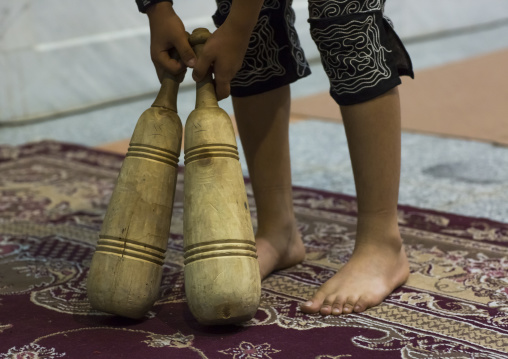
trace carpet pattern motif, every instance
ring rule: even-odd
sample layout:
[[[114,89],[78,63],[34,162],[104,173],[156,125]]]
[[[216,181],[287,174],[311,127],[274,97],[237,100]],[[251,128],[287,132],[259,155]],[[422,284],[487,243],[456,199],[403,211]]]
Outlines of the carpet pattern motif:
[[[15,147],[0,146],[0,358],[200,358],[268,359],[287,358],[335,359],[340,358],[508,358],[508,224],[400,206],[399,221],[411,267],[411,275],[407,284],[397,290],[380,305],[363,313],[336,317],[305,314],[298,310],[299,303],[307,299],[348,260],[354,246],[356,203],[353,197],[303,188],[294,188],[295,210],[307,250],[307,258],[302,264],[273,274],[264,281],[260,308],[254,319],[239,326],[203,327],[196,322],[187,308],[183,285],[183,170],[179,178],[172,222],[172,232],[166,257],[160,299],[143,320],[138,321],[116,317],[92,310],[87,302],[85,281],[100,227],[123,157],[83,147],[57,142],[41,142]],[[251,210],[254,206],[251,190],[247,183]]]

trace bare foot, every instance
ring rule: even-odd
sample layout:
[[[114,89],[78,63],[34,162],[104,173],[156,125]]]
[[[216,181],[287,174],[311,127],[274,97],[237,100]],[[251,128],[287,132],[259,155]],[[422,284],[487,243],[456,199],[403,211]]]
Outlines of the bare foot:
[[[393,290],[405,283],[409,275],[409,264],[400,237],[396,236],[384,241],[378,237],[375,244],[357,241],[357,245],[350,260],[316,292],[312,299],[301,306],[302,311],[310,314],[319,312],[323,315],[331,315],[348,314],[354,312],[359,313],[382,302]]]
[[[256,243],[261,279],[265,278],[274,271],[290,267],[295,265],[303,261],[305,257],[305,248],[300,234],[297,229],[296,224],[293,223],[284,229],[273,231],[269,233],[256,233]]]

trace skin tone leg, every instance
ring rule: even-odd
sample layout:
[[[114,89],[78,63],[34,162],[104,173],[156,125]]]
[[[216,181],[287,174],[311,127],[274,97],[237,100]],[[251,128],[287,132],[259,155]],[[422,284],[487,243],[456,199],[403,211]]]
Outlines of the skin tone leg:
[[[363,311],[382,302],[392,291],[407,280],[409,273],[409,266],[400,235],[397,222],[397,211],[401,150],[400,105],[397,88],[362,104],[341,107],[354,174],[358,203],[357,237],[353,254],[349,261],[317,291],[312,299],[303,305],[301,309],[305,312],[337,315]]]
[[[238,129],[245,155],[253,188],[258,217],[258,227],[256,235],[256,244],[261,275],[263,279],[275,270],[286,268],[300,263],[305,258],[305,249],[297,228],[293,211],[288,131],[289,127],[290,101],[290,89],[288,85],[280,88],[257,95],[245,97],[233,97],[233,103]]]

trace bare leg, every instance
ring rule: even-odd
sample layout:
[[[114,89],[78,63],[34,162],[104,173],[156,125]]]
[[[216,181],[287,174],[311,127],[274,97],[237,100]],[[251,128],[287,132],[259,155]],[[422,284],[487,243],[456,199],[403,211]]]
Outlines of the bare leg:
[[[397,208],[400,171],[400,137],[401,133],[400,122],[400,106],[398,92],[396,88],[366,103],[341,107],[353,169],[358,202],[358,217],[356,242],[352,257],[343,267],[316,292],[313,298],[302,306],[303,311],[308,313],[335,314],[347,314],[353,312],[361,312],[368,308],[379,304],[396,288],[405,282],[409,274],[409,266],[402,244],[397,221]]]
[[[272,271],[292,266],[302,261],[305,256],[305,250],[299,233],[297,229],[293,211],[288,130],[289,130],[290,90],[288,85],[262,94],[239,98],[233,98],[233,104],[239,132],[245,154],[256,203],[258,218],[258,229],[256,235],[256,243],[261,276],[264,280]]]

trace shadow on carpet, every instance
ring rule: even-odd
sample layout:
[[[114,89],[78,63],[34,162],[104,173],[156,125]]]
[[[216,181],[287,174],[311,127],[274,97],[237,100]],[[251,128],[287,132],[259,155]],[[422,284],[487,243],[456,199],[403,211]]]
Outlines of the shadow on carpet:
[[[399,221],[411,267],[411,276],[406,285],[398,289],[380,305],[363,313],[337,317],[303,314],[297,307],[308,298],[349,259],[354,245],[356,204],[354,197],[304,188],[294,187],[295,210],[307,251],[307,258],[302,264],[274,273],[263,282],[261,305],[254,319],[239,326],[203,327],[197,323],[187,308],[183,285],[183,171],[179,178],[172,222],[172,232],[166,257],[160,299],[143,320],[136,321],[112,316],[92,310],[87,302],[85,281],[104,213],[122,162],[122,156],[59,142],[40,142],[17,147],[0,146],[0,358],[210,358],[259,359],[296,358],[300,359],[375,358],[505,358],[508,348],[508,225],[483,219],[471,218],[401,206],[399,210]],[[247,183],[251,210],[255,208],[250,187]],[[252,216],[254,227],[257,219],[253,210]]]

